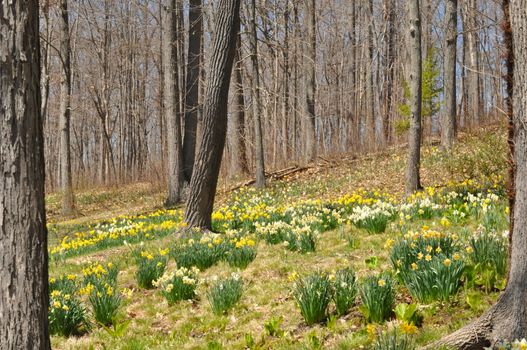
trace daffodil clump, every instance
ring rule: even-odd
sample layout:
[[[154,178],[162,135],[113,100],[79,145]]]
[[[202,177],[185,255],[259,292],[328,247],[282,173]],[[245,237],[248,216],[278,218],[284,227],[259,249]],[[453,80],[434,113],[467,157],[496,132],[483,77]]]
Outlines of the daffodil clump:
[[[117,318],[118,310],[122,301],[122,297],[117,290],[117,278],[118,270],[111,262],[105,266],[101,264],[93,263],[87,266],[83,271],[84,277],[84,287],[80,289],[79,293],[87,296],[88,300],[91,305],[94,317],[97,322],[106,326],[113,324]]]
[[[243,281],[240,275],[232,273],[230,277],[214,281],[207,294],[208,300],[214,314],[219,315],[223,314],[234,306],[241,298],[243,291]]]
[[[360,289],[361,301],[362,303],[360,309],[368,322],[381,323],[391,315],[393,311],[395,299],[395,282],[392,277],[385,273],[378,275],[370,276],[365,278]]]
[[[230,240],[232,246],[229,250],[225,252],[225,259],[231,267],[242,269],[247,268],[250,263],[255,259],[257,254],[256,243],[255,239],[248,236],[246,237],[238,238],[234,238]]]
[[[165,298],[170,306],[182,300],[193,300],[196,296],[196,288],[200,282],[198,278],[199,269],[195,267],[189,268],[181,267],[174,271],[164,273],[160,278],[153,282],[153,285],[161,290],[161,293]]]
[[[62,238],[60,243],[50,248],[50,258],[55,259],[66,258],[99,250],[122,245],[126,242],[131,243],[137,243],[142,241],[155,239],[163,237],[176,230],[185,226],[185,224],[182,220],[182,212],[173,210],[169,211],[162,211],[160,210],[147,215],[131,216],[121,216],[93,226],[89,230],[82,232],[77,232],[71,235],[67,235]]]
[[[90,330],[90,325],[88,319],[86,309],[77,294],[77,290],[76,279],[74,275],[68,275],[57,278],[50,278],[50,285],[49,310],[48,316],[49,322],[49,329],[51,334],[65,336],[80,335]]]
[[[399,276],[414,298],[422,302],[431,302],[437,300],[448,301],[451,295],[456,294],[461,284],[461,279],[465,264],[462,258],[458,235],[434,231],[425,227],[421,232],[409,232],[392,247],[390,259]]]
[[[335,274],[334,283],[334,293],[333,298],[335,305],[337,314],[340,316],[346,314],[351,308],[354,304],[358,290],[356,278],[355,274],[353,270],[349,268],[338,270]]]
[[[482,286],[487,293],[495,289],[503,289],[508,265],[508,231],[504,231],[500,233],[493,231],[488,231],[485,227],[481,226],[470,236],[466,249],[466,253],[468,257],[469,265],[466,270],[467,280],[469,284]]]
[[[146,250],[139,250],[135,252],[135,260],[137,268],[136,277],[138,284],[141,288],[149,289],[153,288],[153,282],[161,277],[165,270],[168,260],[169,248],[164,249],[159,249],[159,251],[154,253]]]
[[[522,340],[517,339],[512,342],[506,341],[500,341],[496,343],[494,347],[487,347],[483,349],[486,350],[527,350],[527,341],[525,338],[521,339]]]
[[[197,233],[190,238],[176,244],[171,253],[171,255],[175,260],[178,267],[183,267],[190,268],[195,266],[201,271],[205,270],[219,262],[223,258],[225,253],[229,246],[225,235],[221,234],[207,233]]]
[[[389,326],[387,330],[380,330],[374,337],[373,349],[376,350],[412,350],[416,349],[415,342],[411,336],[414,332],[417,332],[417,328],[415,326],[408,324],[403,324],[399,326],[395,325]]]
[[[351,222],[358,228],[364,229],[370,233],[381,233],[385,231],[388,224],[395,216],[396,211],[396,207],[390,203],[379,201],[371,205],[363,205],[354,208],[350,218]]]
[[[430,189],[425,192],[417,192],[409,197],[407,200],[407,202],[400,207],[401,212],[400,215],[409,215],[413,218],[424,219],[430,219],[441,216],[443,214],[445,207],[444,205],[435,201],[433,197],[433,189]]]
[[[305,321],[309,325],[324,321],[327,317],[328,309],[329,304],[332,298],[332,287],[329,274],[316,272],[295,281],[294,286],[293,294],[297,304]]]

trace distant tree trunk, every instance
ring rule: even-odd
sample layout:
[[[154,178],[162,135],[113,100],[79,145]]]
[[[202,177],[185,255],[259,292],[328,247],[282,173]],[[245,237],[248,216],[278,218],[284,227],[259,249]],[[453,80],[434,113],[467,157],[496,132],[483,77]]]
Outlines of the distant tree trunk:
[[[422,128],[421,121],[422,99],[422,62],[421,39],[421,17],[419,0],[408,0],[408,6],[409,24],[408,43],[410,54],[410,75],[409,79],[410,93],[410,107],[411,111],[409,137],[409,148],[406,179],[406,193],[409,194],[421,189],[420,176],[420,153]]]
[[[456,120],[457,114],[456,110],[457,104],[456,95],[456,65],[457,43],[457,0],[446,0],[446,11],[445,16],[447,20],[447,29],[446,40],[444,88],[445,102],[445,109],[442,116],[441,137],[442,146],[448,150],[452,149],[456,131]]]
[[[186,84],[185,95],[185,121],[183,147],[183,164],[185,180],[190,183],[195,157],[199,102],[199,81],[202,50],[201,46],[203,31],[202,0],[189,0],[189,30],[187,64]]]
[[[61,73],[60,96],[60,175],[62,198],[62,206],[61,210],[63,215],[69,215],[73,212],[74,200],[72,184],[71,161],[70,130],[71,108],[71,51],[69,27],[69,13],[67,0],[61,0],[60,4],[61,18],[60,27],[61,31],[60,52],[62,67]]]
[[[1,2],[0,10],[0,31],[2,38],[0,42],[0,145],[0,237],[0,345],[1,349],[50,349],[48,325],[48,266],[47,237],[44,200],[44,158],[43,123],[41,115],[40,75],[39,9],[37,0]]]
[[[373,27],[374,23],[373,4],[373,0],[369,0],[368,5],[368,18],[367,16],[368,24],[368,55],[369,63],[367,75],[366,98],[366,116],[367,118],[366,123],[367,149],[371,150],[376,148],[376,134],[375,107],[374,78],[375,74],[374,65],[374,48]]]
[[[178,56],[177,51],[178,47],[177,34],[177,7],[176,0],[167,0],[163,22],[164,26],[164,57],[163,61],[164,67],[164,95],[165,99],[164,103],[167,126],[168,168],[168,194],[165,205],[170,207],[178,204],[181,200],[181,193],[183,181],[183,158],[181,140],[181,128],[179,104],[179,97]]]
[[[482,107],[480,99],[481,94],[479,73],[480,69],[480,53],[477,16],[477,5],[476,0],[464,0],[465,10],[464,30],[465,34],[464,38],[467,44],[468,67],[466,85],[467,83],[467,92],[468,112],[471,113],[470,120],[474,126],[479,125],[482,114]]]
[[[289,54],[289,0],[287,0],[285,5],[284,18],[284,38],[283,61],[284,59],[283,68],[283,72],[284,76],[283,81],[283,100],[282,123],[282,132],[283,138],[282,153],[283,161],[288,161],[290,153],[289,132],[289,112],[290,114],[289,106],[290,84]]]
[[[232,151],[231,169],[230,174],[240,174],[245,175],[249,174],[245,142],[245,104],[244,91],[242,77],[242,64],[240,54],[240,38],[238,35],[235,57],[234,85],[235,89],[235,109],[229,119],[229,123],[228,127],[230,134],[230,147]]]
[[[237,34],[240,28],[240,20],[239,16],[240,0],[220,0],[215,20],[215,34],[211,48],[210,69],[203,109],[203,131],[190,186],[190,191],[185,214],[185,221],[192,227],[199,227],[211,230],[211,219],[219,172],[225,143],[227,124],[227,107],[230,81],[236,46]]]
[[[250,29],[251,54],[252,68],[252,85],[253,99],[252,97],[255,146],[256,176],[255,186],[260,189],[265,187],[265,165],[263,139],[261,117],[260,94],[260,83],[258,57],[258,43],[256,21],[256,1],[252,0],[251,10]]]
[[[306,11],[307,49],[306,86],[306,102],[307,112],[306,135],[306,158],[308,162],[315,161],[317,154],[316,116],[316,107],[315,103],[316,93],[316,0],[306,0]]]
[[[385,146],[391,143],[392,116],[394,103],[394,94],[395,64],[396,57],[395,46],[395,4],[394,0],[385,0],[385,19],[387,27],[387,33],[386,60],[386,82],[385,101],[385,110],[383,124],[383,133]]]

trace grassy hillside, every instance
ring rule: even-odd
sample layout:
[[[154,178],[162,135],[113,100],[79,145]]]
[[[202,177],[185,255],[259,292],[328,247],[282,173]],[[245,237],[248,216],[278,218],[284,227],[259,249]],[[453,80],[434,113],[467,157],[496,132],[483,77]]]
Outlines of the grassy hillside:
[[[223,185],[213,218],[215,234],[187,233],[182,237],[173,233],[184,227],[181,210],[164,210],[159,206],[164,196],[158,189],[145,185],[83,193],[76,198],[80,217],[64,219],[58,215],[58,196],[48,196],[47,207],[50,214],[50,272],[53,292],[51,309],[57,333],[63,333],[73,310],[87,319],[74,336],[53,336],[54,348],[69,349],[325,349],[378,348],[397,334],[400,340],[422,345],[437,339],[477,317],[494,301],[503,285],[504,271],[496,266],[506,265],[507,202],[505,197],[506,153],[505,132],[496,126],[473,135],[463,135],[453,154],[445,154],[436,146],[428,145],[423,148],[423,184],[427,187],[424,192],[407,199],[403,198],[405,148],[399,148],[357,159],[350,158],[328,159],[317,166],[272,183],[266,191],[258,192],[251,188],[227,191],[236,184]],[[178,287],[196,290],[190,299],[172,303],[165,296],[174,294]],[[238,283],[242,285],[241,297],[226,312],[214,312],[231,296],[236,300]],[[149,275],[160,277],[165,271],[165,276],[153,287]],[[302,315],[299,305],[308,301],[310,296],[314,298]],[[416,304],[418,311],[402,313],[406,305]],[[198,264],[201,271],[196,273],[181,268]],[[385,300],[385,312],[376,310]],[[212,295],[217,295],[216,303],[210,302]],[[220,282],[228,277],[230,284]]]

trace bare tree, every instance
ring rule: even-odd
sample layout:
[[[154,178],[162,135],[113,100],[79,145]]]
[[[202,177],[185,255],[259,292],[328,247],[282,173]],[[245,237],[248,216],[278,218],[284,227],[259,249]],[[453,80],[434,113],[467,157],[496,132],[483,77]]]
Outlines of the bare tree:
[[[227,105],[230,81],[235,53],[237,36],[240,26],[239,10],[240,6],[240,0],[220,0],[215,20],[215,29],[209,68],[208,80],[203,109],[203,132],[190,186],[190,191],[185,214],[185,221],[192,227],[211,229],[211,217],[222,156],[226,138],[227,120]]]
[[[165,16],[163,22],[165,26],[164,31],[164,57],[163,61],[164,65],[164,103],[166,116],[167,126],[168,162],[168,194],[165,205],[170,206],[178,204],[181,200],[181,193],[183,182],[183,158],[181,136],[180,114],[179,105],[179,79],[177,61],[178,63],[177,16],[178,14],[176,0],[167,0],[165,7]]]
[[[47,237],[44,201],[44,151],[40,89],[40,55],[38,2],[33,0],[2,2],[0,9],[0,73],[0,169],[0,242],[0,296],[0,344],[3,349],[50,349],[48,325],[48,270]]]
[[[306,0],[306,28],[307,32],[306,69],[306,104],[307,110],[306,135],[306,157],[307,161],[314,161],[317,156],[316,114],[316,106],[315,102],[316,96],[316,40],[316,0]]]
[[[62,215],[69,215],[73,212],[74,202],[72,183],[71,160],[70,131],[71,107],[71,51],[70,34],[68,0],[61,0],[60,5],[61,18],[60,27],[61,31],[60,52],[62,66],[61,77],[60,108],[60,177],[62,196]]]
[[[183,164],[185,180],[190,183],[195,156],[197,133],[199,103],[199,77],[201,68],[202,56],[202,44],[203,29],[202,0],[189,0],[189,33],[185,97],[185,121],[183,147]]]
[[[411,113],[409,137],[407,169],[406,176],[406,193],[410,194],[421,188],[420,179],[420,153],[422,128],[421,121],[422,99],[422,61],[421,38],[421,17],[419,0],[410,0],[408,3],[409,29],[408,36],[408,44],[410,52],[410,72],[409,76],[410,96],[410,105]]]
[[[255,146],[256,178],[255,186],[258,188],[265,188],[265,166],[263,138],[262,130],[261,113],[260,78],[258,56],[258,37],[256,19],[256,0],[252,0],[250,11],[250,34],[251,52],[252,74],[252,90],[253,96],[252,100]]]
[[[444,84],[445,108],[442,115],[441,136],[442,146],[449,151],[452,148],[456,132],[457,103],[456,84],[456,74],[457,38],[457,0],[446,0],[446,9],[447,31],[445,39],[446,43],[445,47]]]

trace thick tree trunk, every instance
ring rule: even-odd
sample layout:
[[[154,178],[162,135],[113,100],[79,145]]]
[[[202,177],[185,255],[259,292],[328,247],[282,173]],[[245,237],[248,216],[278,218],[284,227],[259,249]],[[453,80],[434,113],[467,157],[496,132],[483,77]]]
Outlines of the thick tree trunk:
[[[60,181],[62,196],[62,206],[61,210],[63,215],[69,215],[73,212],[74,200],[72,184],[71,161],[70,130],[71,108],[71,51],[69,27],[69,17],[68,4],[67,0],[61,0],[60,6],[61,16],[60,28],[61,30],[60,53],[62,66],[60,92]]]
[[[48,271],[47,238],[44,201],[44,149],[41,111],[40,82],[40,59],[38,2],[34,0],[2,2],[0,6],[0,87],[0,179],[0,345],[1,349],[50,349],[48,326]]]
[[[452,149],[456,131],[457,104],[456,83],[456,66],[457,44],[457,0],[446,0],[446,11],[445,15],[447,20],[447,27],[446,42],[444,82],[445,108],[442,115],[441,132],[441,142],[443,147],[448,150]]]
[[[164,103],[167,126],[168,168],[168,194],[165,205],[170,207],[178,204],[181,200],[181,193],[183,181],[183,158],[181,142],[181,132],[179,102],[179,82],[177,62],[178,57],[177,52],[178,47],[177,36],[177,11],[176,0],[168,0],[165,5],[164,22],[164,35],[165,39],[164,46],[164,95],[165,99]]]
[[[513,40],[513,54],[515,59],[513,85],[513,105],[514,139],[515,187],[516,191],[513,212],[512,238],[510,252],[510,268],[508,282],[505,290],[494,306],[489,309],[486,313],[474,322],[449,335],[427,348],[432,349],[440,345],[445,345],[460,349],[480,349],[502,340],[510,340],[521,339],[527,337],[527,289],[524,284],[527,277],[527,260],[524,255],[527,250],[527,11],[527,0],[511,0],[510,5],[510,16]],[[509,9],[509,2],[505,0],[504,4],[505,18]],[[508,70],[514,67],[509,64]],[[509,26],[505,25],[506,33]],[[510,64],[511,56],[508,60]]]
[[[199,103],[199,81],[202,50],[201,46],[203,31],[202,0],[189,0],[189,31],[186,80],[185,99],[185,120],[183,150],[183,166],[185,181],[190,182],[195,158]]]
[[[203,131],[199,149],[196,160],[190,187],[190,191],[185,214],[185,221],[192,227],[211,229],[211,217],[220,167],[225,143],[227,124],[227,108],[230,80],[236,46],[237,34],[240,28],[240,21],[239,14],[240,0],[220,0],[218,6],[215,22],[215,35],[211,48],[210,69],[204,103],[203,116]]]
[[[307,52],[306,83],[306,94],[307,122],[305,123],[306,137],[306,158],[308,162],[314,161],[317,156],[316,114],[316,106],[315,102],[316,94],[316,0],[307,0],[306,12],[307,46],[306,54]]]
[[[419,0],[409,0],[408,5],[409,24],[408,43],[410,51],[410,76],[409,80],[410,90],[410,107],[411,111],[409,137],[409,146],[406,177],[406,193],[410,194],[421,188],[420,179],[420,153],[422,128],[421,121],[422,99],[422,63],[421,40],[421,17]]]
[[[251,8],[250,31],[252,74],[252,88],[253,96],[252,100],[254,129],[255,145],[256,179],[255,186],[260,189],[265,187],[265,164],[263,140],[261,117],[260,80],[258,58],[258,43],[256,21],[256,0],[252,0]]]

